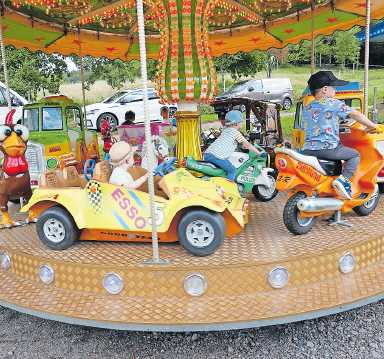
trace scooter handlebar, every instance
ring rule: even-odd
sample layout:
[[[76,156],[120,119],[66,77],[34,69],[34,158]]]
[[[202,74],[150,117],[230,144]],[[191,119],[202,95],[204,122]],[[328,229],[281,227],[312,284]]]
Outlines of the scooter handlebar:
[[[384,132],[382,128],[378,127],[374,128],[366,128],[365,131],[367,134],[380,134]]]

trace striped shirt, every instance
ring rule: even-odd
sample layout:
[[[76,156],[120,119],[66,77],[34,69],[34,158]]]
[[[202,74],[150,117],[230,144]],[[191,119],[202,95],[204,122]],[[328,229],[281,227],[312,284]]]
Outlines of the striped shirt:
[[[239,143],[244,143],[247,141],[240,132],[236,129],[232,127],[227,127],[223,129],[221,134],[208,148],[205,153],[209,153],[220,159],[228,159],[231,154],[235,152]]]

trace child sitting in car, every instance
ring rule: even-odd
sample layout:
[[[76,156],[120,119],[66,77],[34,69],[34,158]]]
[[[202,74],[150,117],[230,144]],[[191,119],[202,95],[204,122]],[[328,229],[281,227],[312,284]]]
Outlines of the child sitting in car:
[[[113,144],[109,152],[110,160],[113,170],[109,180],[109,183],[120,186],[124,186],[128,189],[136,189],[140,187],[147,181],[148,177],[148,173],[146,173],[138,179],[134,180],[130,173],[129,174],[128,169],[132,168],[134,164],[134,148],[126,142],[120,141]]]
[[[238,110],[231,110],[225,115],[224,128],[219,136],[207,149],[204,154],[204,160],[212,163],[226,171],[227,177],[230,181],[234,181],[236,176],[236,169],[229,160],[230,155],[235,152],[239,144],[241,144],[243,148],[247,149],[258,155],[261,153],[255,147],[246,140],[239,130],[241,128],[243,120],[243,114]]]
[[[112,174],[109,178],[109,183],[119,186],[122,186],[129,190],[139,190],[148,193],[148,174],[147,170],[141,167],[134,167],[134,156],[135,148],[123,141],[120,141],[113,144],[109,153],[110,157],[109,161],[113,168]],[[161,177],[156,175],[154,178],[155,195],[167,198],[167,197],[160,187]]]

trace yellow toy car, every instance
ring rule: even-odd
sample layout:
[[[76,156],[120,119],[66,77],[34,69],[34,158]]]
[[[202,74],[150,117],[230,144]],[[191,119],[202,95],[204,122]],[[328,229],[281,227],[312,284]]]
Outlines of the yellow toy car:
[[[137,190],[128,190],[122,187],[109,184],[110,168],[106,161],[96,163],[93,179],[76,187],[66,187],[62,184],[57,188],[58,182],[51,178],[47,181],[42,181],[43,186],[36,189],[28,204],[22,208],[23,213],[29,211],[33,218],[38,218],[36,226],[39,238],[48,247],[55,250],[64,250],[78,240],[126,241],[137,242],[151,242],[151,227],[149,193]],[[158,185],[158,190],[162,191],[163,197],[155,196],[156,218],[159,242],[174,242],[178,240],[184,248],[194,255],[203,256],[213,253],[220,245],[226,236],[230,237],[240,232],[247,222],[247,201],[240,196],[235,184],[221,178],[203,180],[195,177],[184,169],[178,169],[162,177]],[[109,173],[100,175],[102,166]],[[47,176],[55,176],[55,172],[48,172]]]

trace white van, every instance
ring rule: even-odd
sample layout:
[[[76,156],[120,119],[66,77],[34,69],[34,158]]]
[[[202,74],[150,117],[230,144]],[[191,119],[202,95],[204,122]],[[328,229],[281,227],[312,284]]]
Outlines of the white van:
[[[14,123],[15,123],[22,118],[22,114],[23,106],[29,102],[26,99],[14,91],[10,89],[11,104],[12,108],[16,109],[13,119]],[[1,81],[0,83],[0,125],[5,123],[5,118],[9,111],[7,102],[6,87]]]

